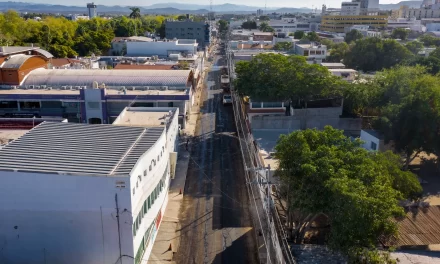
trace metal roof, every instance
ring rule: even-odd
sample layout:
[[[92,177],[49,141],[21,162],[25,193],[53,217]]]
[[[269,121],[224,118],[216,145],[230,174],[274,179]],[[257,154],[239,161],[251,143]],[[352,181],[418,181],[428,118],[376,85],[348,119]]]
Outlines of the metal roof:
[[[163,132],[165,128],[155,127],[149,128],[106,125],[93,125],[73,123],[61,123],[43,122],[20,138],[12,142],[0,150],[0,170],[15,170],[21,172],[60,173],[61,174],[106,176],[128,176],[141,155],[148,151],[156,142]]]
[[[424,246],[436,244],[440,244],[440,206],[429,206],[424,208],[422,207],[417,208],[417,207],[406,208],[406,216],[400,219],[393,220],[397,223],[398,229],[398,235],[382,241],[385,245],[398,247],[405,246]]]
[[[5,60],[4,65],[3,63],[2,68],[11,69],[18,69],[22,66],[25,61],[34,56],[30,55],[18,54],[16,55],[12,55],[9,59]]]
[[[49,59],[49,58],[53,58],[54,56],[50,53],[47,51],[40,48],[36,49],[35,51],[39,53],[45,57]]]
[[[114,86],[118,87],[123,86],[161,86],[184,87],[188,87],[189,83],[191,70],[113,70],[107,70],[85,69],[78,70],[64,69],[37,69],[29,73],[22,85],[39,85],[58,86],[62,85],[69,86],[92,86],[95,81],[100,84],[103,83],[107,86]]]

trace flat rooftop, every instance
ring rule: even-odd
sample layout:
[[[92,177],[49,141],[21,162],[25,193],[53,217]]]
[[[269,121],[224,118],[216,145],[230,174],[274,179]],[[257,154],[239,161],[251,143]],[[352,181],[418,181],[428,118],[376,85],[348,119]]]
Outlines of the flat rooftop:
[[[13,141],[0,150],[0,171],[9,171],[61,174],[89,176],[128,176],[141,155],[154,145],[164,131],[162,127],[145,128],[108,125],[94,125],[84,124],[43,122],[19,138]]]
[[[331,72],[345,72],[352,73],[356,73],[357,71],[353,69],[327,69]]]
[[[76,95],[80,96],[80,91],[78,90],[50,89],[52,90],[46,89],[0,89],[0,97],[2,94],[7,95],[11,94],[30,95]],[[184,95],[188,94],[185,89],[169,90],[136,90],[132,90],[128,86],[126,93],[128,95]],[[106,88],[106,95],[125,95],[120,89],[114,88]]]
[[[321,66],[328,67],[340,67],[340,69],[346,68],[344,67],[346,66],[342,63],[320,63]]]
[[[167,124],[170,116],[170,111],[155,111],[151,108],[141,107],[127,107],[119,116],[113,123],[113,125],[124,126],[152,127],[165,127]],[[172,111],[172,115],[176,110]]]

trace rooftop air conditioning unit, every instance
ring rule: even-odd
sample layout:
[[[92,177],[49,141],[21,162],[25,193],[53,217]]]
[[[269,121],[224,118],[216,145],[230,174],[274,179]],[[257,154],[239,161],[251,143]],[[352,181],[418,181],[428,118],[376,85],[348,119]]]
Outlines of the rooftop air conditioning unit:
[[[72,90],[73,87],[71,86],[67,86],[68,91],[69,90]]]
[[[79,90],[80,88],[80,86],[75,86],[75,90]]]
[[[168,88],[168,86],[160,86],[159,89],[162,90],[167,90]]]
[[[144,89],[145,90],[149,90],[151,88],[149,86],[145,86]]]
[[[87,86],[82,86],[82,89],[87,89]]]
[[[12,86],[12,89],[17,89],[17,86]]]
[[[40,89],[40,86],[34,86],[34,89]]]
[[[132,90],[135,91],[136,89],[136,87],[132,87]]]
[[[52,90],[52,87],[47,87],[47,90]]]
[[[46,89],[46,85],[41,85],[41,89]]]

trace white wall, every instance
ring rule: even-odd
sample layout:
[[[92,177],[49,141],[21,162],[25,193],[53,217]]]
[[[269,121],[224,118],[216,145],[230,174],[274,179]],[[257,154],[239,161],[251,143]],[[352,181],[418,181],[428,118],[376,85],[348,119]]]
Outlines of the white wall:
[[[184,52],[195,55],[197,50],[195,44],[177,44],[177,41],[171,41],[167,42],[160,41],[156,42],[127,42],[127,56],[136,55],[151,55],[168,56],[170,51],[177,51]]]
[[[90,88],[84,90],[85,99],[86,117],[87,122],[88,122],[90,118],[97,118],[101,119],[102,122],[104,122],[103,118],[102,105],[101,89],[90,89]]]
[[[2,251],[0,255],[0,263],[20,264],[35,263],[70,263],[74,264],[83,263],[115,263],[119,256],[118,237],[115,204],[115,194],[117,194],[121,211],[120,219],[122,254],[133,255],[131,217],[130,213],[122,213],[124,208],[131,209],[130,200],[130,191],[128,178],[122,177],[108,177],[72,176],[52,174],[8,172],[1,171],[2,184],[0,186],[0,247]],[[115,187],[118,180],[126,183],[127,187],[122,189]],[[124,258],[123,263],[133,263],[132,259]]]
[[[379,150],[380,145],[380,140],[377,138],[371,135],[363,130],[361,130],[361,132],[360,139],[365,142],[362,146],[364,148],[370,151],[375,151]],[[372,143],[373,141],[376,145],[376,149],[375,150],[371,148]]]

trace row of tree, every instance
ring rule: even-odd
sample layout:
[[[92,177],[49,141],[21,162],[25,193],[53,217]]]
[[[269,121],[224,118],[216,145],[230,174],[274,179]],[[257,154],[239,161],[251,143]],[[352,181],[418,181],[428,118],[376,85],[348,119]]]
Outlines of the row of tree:
[[[44,17],[41,21],[36,21],[32,19],[25,19],[14,11],[8,11],[0,15],[0,45],[28,45],[32,43],[46,49],[56,57],[72,57],[76,55],[85,56],[92,54],[105,54],[111,46],[111,40],[115,37],[126,37],[136,35],[142,35],[146,32],[158,33],[163,38],[165,35],[164,16],[142,16],[137,8],[132,8],[132,12],[129,17],[123,16],[110,19],[96,18],[89,20],[70,21],[63,17]]]

